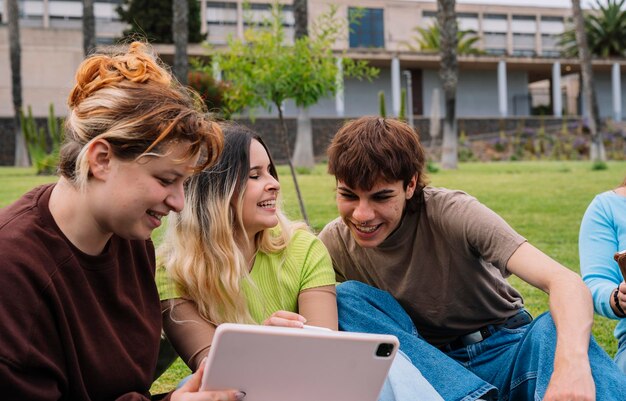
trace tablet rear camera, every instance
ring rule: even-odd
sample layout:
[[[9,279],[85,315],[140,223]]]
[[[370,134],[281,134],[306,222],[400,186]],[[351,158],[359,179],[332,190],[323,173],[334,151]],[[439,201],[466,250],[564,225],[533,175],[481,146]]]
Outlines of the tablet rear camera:
[[[394,348],[394,345],[390,343],[382,343],[378,345],[376,352],[376,356],[383,357],[388,357],[391,355]]]

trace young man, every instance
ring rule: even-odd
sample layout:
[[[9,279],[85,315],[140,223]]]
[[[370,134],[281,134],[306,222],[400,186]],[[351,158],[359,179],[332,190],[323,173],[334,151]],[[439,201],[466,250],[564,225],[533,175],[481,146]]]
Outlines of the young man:
[[[418,137],[408,125],[396,120],[373,117],[364,117],[343,125],[328,149],[328,170],[336,177],[339,218],[328,224],[319,235],[331,254],[338,279],[346,282],[338,286],[339,325],[341,330],[391,333],[399,337],[402,350],[445,400],[469,400],[494,397],[505,400],[622,400],[626,391],[626,378],[590,336],[593,314],[591,297],[580,277],[547,256],[530,244],[495,213],[464,192],[427,186],[424,170],[426,158]],[[525,310],[522,297],[506,280],[511,273],[550,295],[550,311],[533,320]]]

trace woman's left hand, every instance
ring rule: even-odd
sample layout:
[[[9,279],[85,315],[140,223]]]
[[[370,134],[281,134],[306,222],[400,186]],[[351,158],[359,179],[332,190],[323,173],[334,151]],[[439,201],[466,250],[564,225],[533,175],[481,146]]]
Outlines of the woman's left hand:
[[[306,321],[305,317],[296,313],[281,310],[275,312],[268,318],[263,322],[263,325],[274,326],[290,327],[297,328],[303,328]]]

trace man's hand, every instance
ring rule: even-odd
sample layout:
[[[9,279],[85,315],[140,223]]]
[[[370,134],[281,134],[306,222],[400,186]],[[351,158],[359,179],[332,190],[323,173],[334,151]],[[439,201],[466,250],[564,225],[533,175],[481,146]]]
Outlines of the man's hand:
[[[583,360],[578,362],[572,361],[567,363],[568,366],[556,366],[549,383],[548,388],[545,394],[544,401],[596,401],[596,391],[588,360]]]

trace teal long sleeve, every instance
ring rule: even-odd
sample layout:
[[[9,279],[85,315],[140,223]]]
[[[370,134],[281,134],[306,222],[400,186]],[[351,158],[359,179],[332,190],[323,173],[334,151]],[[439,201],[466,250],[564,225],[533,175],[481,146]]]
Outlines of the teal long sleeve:
[[[595,312],[603,316],[613,319],[618,319],[609,304],[612,293],[623,279],[619,267],[613,258],[615,252],[626,249],[626,197],[619,195],[612,191],[608,191],[596,196],[587,209],[582,220],[579,235],[579,251],[581,272],[584,282],[589,288],[593,298]],[[626,319],[621,319],[614,332],[615,337],[619,339],[626,334]]]

